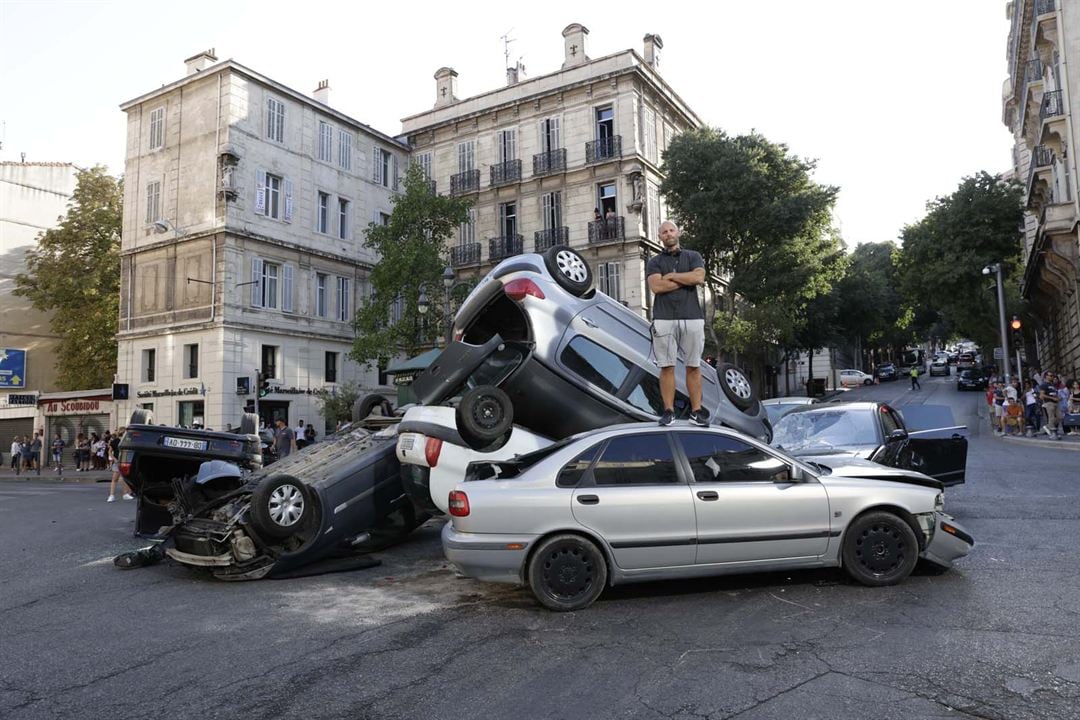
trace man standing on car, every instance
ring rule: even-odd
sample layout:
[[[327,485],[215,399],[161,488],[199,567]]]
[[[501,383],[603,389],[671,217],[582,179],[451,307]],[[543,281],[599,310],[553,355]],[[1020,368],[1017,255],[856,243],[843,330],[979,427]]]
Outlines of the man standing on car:
[[[274,445],[278,459],[286,457],[296,448],[296,441],[294,432],[283,419],[279,418],[275,421],[277,428],[275,435],[275,440]]]
[[[702,388],[700,365],[704,344],[704,317],[698,297],[697,287],[705,282],[704,261],[698,252],[681,248],[679,242],[680,230],[672,221],[665,221],[660,226],[658,235],[664,251],[648,260],[646,271],[648,285],[654,296],[652,331],[652,348],[656,363],[660,369],[660,389],[664,409],[659,421],[660,426],[670,425],[674,421],[675,375],[674,370],[679,350],[683,354],[686,365],[686,383],[691,405],[690,421],[701,426],[709,425],[709,413],[701,406]]]

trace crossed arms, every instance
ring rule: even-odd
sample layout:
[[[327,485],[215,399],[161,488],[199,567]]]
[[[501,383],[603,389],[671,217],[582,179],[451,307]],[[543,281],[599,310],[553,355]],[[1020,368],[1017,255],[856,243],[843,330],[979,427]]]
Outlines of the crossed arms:
[[[673,272],[665,274],[655,273],[648,276],[647,280],[651,291],[655,294],[664,294],[680,288],[705,284],[705,269],[701,267],[683,273]]]

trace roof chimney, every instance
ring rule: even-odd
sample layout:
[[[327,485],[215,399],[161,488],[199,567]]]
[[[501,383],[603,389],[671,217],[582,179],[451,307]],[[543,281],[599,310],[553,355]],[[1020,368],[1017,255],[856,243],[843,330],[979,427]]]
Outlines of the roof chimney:
[[[524,65],[519,60],[513,68],[507,68],[507,86],[515,85],[524,77],[526,70]]]
[[[215,54],[215,49],[211,49],[201,52],[185,60],[186,71],[186,75],[191,75],[201,71],[208,67],[218,60]]]
[[[329,106],[329,98],[330,88],[328,82],[328,78],[318,82],[318,85],[313,94],[315,100],[325,105]]]
[[[589,30],[580,24],[574,23],[566,27],[562,32],[564,39],[565,60],[561,68],[566,69],[584,64],[589,60],[585,51],[585,40]]]
[[[456,94],[458,73],[451,68],[447,67],[443,67],[436,71],[434,76],[437,82],[437,94],[435,108],[451,105],[458,100]]]
[[[644,35],[644,57],[646,64],[655,69],[659,69],[660,61],[660,51],[663,47],[663,42],[659,35],[651,34]]]

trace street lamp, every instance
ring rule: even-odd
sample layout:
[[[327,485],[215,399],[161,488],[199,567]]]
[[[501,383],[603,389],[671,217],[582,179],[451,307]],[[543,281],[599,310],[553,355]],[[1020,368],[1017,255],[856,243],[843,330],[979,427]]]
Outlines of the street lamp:
[[[418,299],[418,304],[417,309],[421,316],[425,316],[428,311],[430,304],[426,294],[426,288],[421,287]]]
[[[1004,378],[1006,385],[1010,383],[1011,376],[1010,372],[1009,351],[1005,315],[1005,305],[1002,278],[1002,268],[1000,263],[992,263],[982,269],[982,274],[988,276],[992,273],[996,275],[996,280],[999,316],[999,327],[1002,352],[1002,362]]]
[[[455,274],[452,268],[447,266],[444,270],[442,275],[445,292],[444,314],[445,342],[445,346],[449,347],[452,341],[451,293],[455,283]]]

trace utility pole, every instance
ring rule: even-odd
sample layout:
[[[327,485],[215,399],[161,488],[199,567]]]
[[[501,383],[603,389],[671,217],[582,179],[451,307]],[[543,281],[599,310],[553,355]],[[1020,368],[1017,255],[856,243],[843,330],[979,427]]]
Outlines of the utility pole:
[[[1011,379],[1007,327],[1005,317],[1005,304],[1003,290],[1001,263],[994,263],[983,268],[982,273],[987,276],[995,272],[999,317],[999,327],[1002,352],[1002,364],[1005,383],[1009,384]]]

